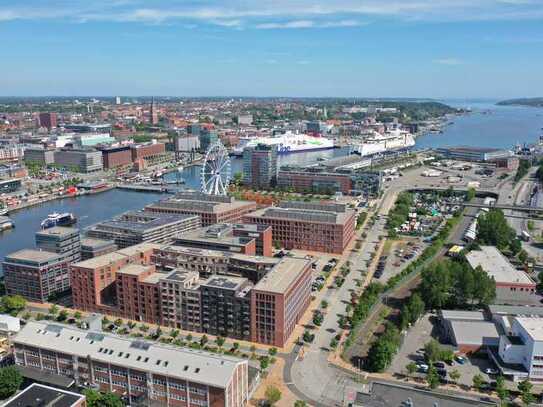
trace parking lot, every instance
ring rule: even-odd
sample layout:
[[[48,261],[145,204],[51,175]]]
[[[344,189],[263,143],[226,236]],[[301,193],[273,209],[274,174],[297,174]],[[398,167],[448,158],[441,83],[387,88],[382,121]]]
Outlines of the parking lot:
[[[413,261],[417,258],[419,254],[423,251],[427,244],[420,242],[420,239],[416,238],[410,238],[406,240],[390,241],[390,245],[389,249],[384,251],[378,262],[374,277],[383,283],[399,273]]]
[[[439,329],[432,322],[436,317],[431,314],[427,314],[416,323],[407,333],[404,339],[403,344],[394,359],[389,369],[390,374],[405,374],[407,365],[412,362],[424,363],[424,345],[429,342],[432,338],[437,339],[439,336]],[[452,370],[456,370],[461,374],[457,384],[471,386],[473,383],[472,379],[475,374],[480,374],[488,384],[495,381],[496,377],[485,373],[486,369],[494,367],[491,361],[487,359],[475,358],[465,358],[464,362],[453,361],[451,365],[445,363],[439,367],[445,369],[447,373],[446,378],[450,380],[449,374]],[[423,379],[427,376],[423,373],[423,369],[419,369],[419,372],[414,376]]]

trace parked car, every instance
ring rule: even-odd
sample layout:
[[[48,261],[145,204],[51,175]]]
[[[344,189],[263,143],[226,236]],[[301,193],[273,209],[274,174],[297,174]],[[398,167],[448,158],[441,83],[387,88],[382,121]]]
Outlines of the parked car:
[[[491,368],[486,368],[485,371],[486,374],[491,375],[497,375],[499,373],[497,369]]]
[[[435,368],[440,369],[445,369],[445,364],[442,362],[434,362],[433,365]]]
[[[455,361],[460,364],[465,364],[467,360],[466,359],[465,357],[457,355],[456,357],[455,355]]]

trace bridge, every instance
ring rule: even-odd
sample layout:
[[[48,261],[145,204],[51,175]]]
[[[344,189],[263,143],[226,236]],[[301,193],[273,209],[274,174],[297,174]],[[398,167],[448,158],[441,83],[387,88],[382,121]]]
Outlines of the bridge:
[[[520,212],[543,213],[543,207],[525,206],[519,205],[497,204],[493,204],[475,203],[467,202],[463,204],[465,207],[488,208],[490,209],[493,208],[505,210],[510,210]]]

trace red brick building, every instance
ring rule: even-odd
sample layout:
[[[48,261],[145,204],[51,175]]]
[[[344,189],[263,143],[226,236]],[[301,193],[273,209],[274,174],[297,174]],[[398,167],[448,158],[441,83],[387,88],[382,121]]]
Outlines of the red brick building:
[[[118,270],[116,274],[116,291],[118,311],[122,317],[134,320],[139,320],[151,323],[156,323],[161,320],[159,278],[163,275],[155,273],[155,266],[149,265],[130,264]]]
[[[53,112],[41,112],[43,113],[39,113],[39,123],[41,127],[45,127],[49,130],[50,130],[57,127],[57,114]]]
[[[282,348],[290,337],[295,327],[310,303],[312,274],[310,260],[295,258],[287,258],[280,263],[261,280],[251,291],[251,341],[267,344]]]
[[[353,183],[351,177],[346,174],[328,173],[322,172],[296,171],[279,171],[277,182],[277,186],[286,189],[291,189],[296,192],[313,192],[318,193],[341,192],[348,195],[353,189]]]
[[[130,146],[123,146],[119,147],[113,147],[105,148],[101,149],[102,153],[103,160],[103,164],[105,169],[110,169],[124,166],[128,166],[132,165],[132,152]]]
[[[130,146],[132,157],[132,161],[135,162],[142,159],[147,160],[154,158],[156,158],[165,153],[165,144],[161,143],[151,143],[147,144],[143,144],[133,145]]]
[[[70,265],[70,277],[73,303],[75,308],[90,312],[100,312],[114,314],[118,314],[117,305],[111,302],[115,297],[116,289],[117,273],[124,267],[131,264],[150,264],[150,259],[153,249],[161,246],[149,243],[143,243],[138,245],[129,247],[118,251]]]
[[[233,236],[246,238],[255,240],[255,254],[262,256],[271,257],[273,253],[272,227],[266,225],[246,224],[234,224],[232,230]]]
[[[342,254],[355,235],[356,214],[354,210],[347,209],[345,205],[337,204],[316,204],[296,202],[281,203],[281,206],[262,209],[244,216],[243,222],[272,227],[273,243],[287,249],[297,249]]]
[[[255,202],[249,201],[239,201],[232,197],[228,196],[209,195],[201,193],[187,193],[179,193],[172,198],[149,205],[145,207],[146,211],[159,213],[182,214],[193,214],[201,216],[202,226],[207,226],[219,223],[237,223],[241,221],[244,215],[256,210],[257,206]]]

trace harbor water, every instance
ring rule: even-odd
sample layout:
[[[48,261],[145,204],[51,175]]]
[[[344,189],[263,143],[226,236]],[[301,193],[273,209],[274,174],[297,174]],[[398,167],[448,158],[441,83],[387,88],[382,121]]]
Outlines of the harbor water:
[[[473,111],[469,114],[451,118],[452,123],[444,127],[442,134],[431,134],[418,137],[416,141],[416,148],[432,148],[463,145],[485,147],[510,148],[516,144],[535,142],[542,133],[543,121],[543,109],[520,107],[501,107],[488,102],[482,103],[444,101],[449,104],[458,107],[470,107]],[[34,234],[40,227],[40,221],[53,212],[72,212],[78,219],[78,227],[84,228],[129,210],[135,210],[166,196],[155,193],[147,193],[119,190],[111,190],[103,193],[53,201],[9,214],[17,227],[13,230],[0,233],[0,261],[7,254],[21,249],[34,247]],[[334,149],[310,152],[281,155],[279,165],[305,165],[313,163],[320,159],[336,157],[347,154],[348,149]],[[178,175],[184,179],[186,188],[199,189],[201,166],[188,166]],[[242,158],[232,158],[231,163],[232,174],[242,171]],[[176,180],[177,173],[169,173],[164,177],[168,180]]]

